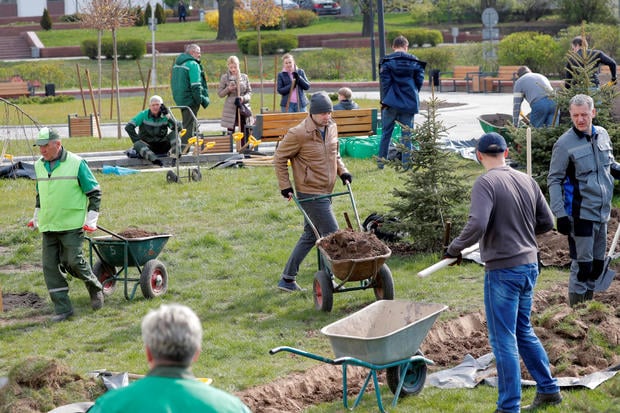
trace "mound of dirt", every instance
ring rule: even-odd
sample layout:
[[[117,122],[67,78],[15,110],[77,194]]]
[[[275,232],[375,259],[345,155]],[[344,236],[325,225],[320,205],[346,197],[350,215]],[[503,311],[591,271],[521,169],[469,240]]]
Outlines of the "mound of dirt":
[[[339,230],[332,234],[321,239],[319,245],[332,260],[361,259],[381,256],[389,253],[389,248],[372,233],[355,231],[347,229]]]

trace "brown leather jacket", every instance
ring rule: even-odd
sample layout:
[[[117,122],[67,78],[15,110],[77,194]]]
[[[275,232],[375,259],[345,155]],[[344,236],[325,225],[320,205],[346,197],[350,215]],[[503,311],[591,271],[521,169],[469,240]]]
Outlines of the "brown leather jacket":
[[[339,154],[339,143],[336,123],[332,121],[327,127],[324,142],[310,114],[306,119],[288,131],[278,146],[274,156],[274,164],[280,190],[292,188],[286,161],[290,160],[296,191],[315,195],[332,193],[337,178],[342,174],[348,172]]]

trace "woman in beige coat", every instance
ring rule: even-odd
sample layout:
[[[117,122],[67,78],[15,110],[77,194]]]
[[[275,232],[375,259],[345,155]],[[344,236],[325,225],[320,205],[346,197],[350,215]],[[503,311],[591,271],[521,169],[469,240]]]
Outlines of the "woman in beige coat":
[[[246,104],[248,109],[252,91],[247,74],[240,73],[239,66],[239,59],[235,56],[230,56],[227,60],[228,71],[221,76],[218,90],[218,94],[221,98],[225,98],[221,120],[221,126],[227,129],[229,133],[234,132],[239,120],[241,126],[240,131],[245,133],[245,125],[252,125],[252,116],[246,117],[242,113],[238,114],[238,109],[242,104]]]

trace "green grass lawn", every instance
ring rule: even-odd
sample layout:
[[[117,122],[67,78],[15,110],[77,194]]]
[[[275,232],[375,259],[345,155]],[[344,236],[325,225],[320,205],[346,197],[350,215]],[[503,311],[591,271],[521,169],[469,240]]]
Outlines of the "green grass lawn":
[[[373,291],[358,291],[335,295],[333,312],[325,313],[314,311],[312,292],[289,295],[278,291],[276,285],[283,266],[301,230],[302,216],[295,206],[280,197],[272,167],[203,170],[203,181],[167,184],[164,173],[143,173],[123,177],[97,174],[104,193],[99,224],[114,231],[121,231],[131,226],[173,236],[158,258],[166,265],[170,279],[169,292],[159,299],[145,300],[139,292],[133,301],[124,300],[121,284],[98,313],[91,312],[87,291],[80,281],[70,280],[71,296],[77,313],[72,321],[55,325],[21,322],[0,329],[0,377],[18,362],[32,355],[58,358],[80,374],[96,369],[145,373],[146,367],[139,330],[140,320],[147,311],[163,302],[179,302],[190,306],[200,315],[205,331],[203,354],[193,369],[197,375],[214,378],[214,385],[231,392],[272,381],[287,374],[315,366],[317,362],[309,359],[268,354],[269,349],[285,344],[328,357],[332,355],[328,340],[319,333],[320,328],[374,301]],[[3,195],[0,205],[0,282],[4,293],[35,292],[49,302],[40,267],[40,235],[25,228],[34,208],[34,182],[25,179],[0,181],[0,190]],[[410,256],[393,256],[388,262],[394,277],[396,297],[419,302],[438,302],[450,306],[440,320],[482,310],[482,269],[474,264],[451,267],[422,280],[415,273],[438,260],[438,254],[419,254]],[[494,389],[483,386],[473,390],[447,390],[425,389],[420,396],[401,399],[394,412],[422,411],[427,412],[456,411],[491,411],[497,394]],[[389,168],[379,172],[372,161],[346,158],[346,162],[354,177],[353,188],[361,219],[373,211],[384,212],[392,189],[400,184],[399,174]],[[547,412],[568,411],[576,398],[591,398],[592,402],[612,406],[606,401],[607,383],[595,391],[567,395],[567,404]],[[316,266],[316,255],[312,251],[302,266],[298,282],[309,289]],[[49,306],[42,310],[26,308],[16,312],[0,314],[0,319],[6,320],[52,312]],[[546,270],[537,288],[542,289],[566,278],[564,271]],[[353,213],[348,197],[334,198],[334,206],[342,226],[344,212]],[[312,412],[340,412],[341,400],[311,408]],[[368,394],[357,411],[376,412],[373,395]],[[460,169],[478,173],[481,168],[474,163],[454,158]],[[68,149],[79,152],[82,139],[65,140]],[[383,388],[384,397],[390,402],[389,391]],[[137,276],[137,270],[131,266],[130,275]],[[524,397],[534,398],[531,388]]]

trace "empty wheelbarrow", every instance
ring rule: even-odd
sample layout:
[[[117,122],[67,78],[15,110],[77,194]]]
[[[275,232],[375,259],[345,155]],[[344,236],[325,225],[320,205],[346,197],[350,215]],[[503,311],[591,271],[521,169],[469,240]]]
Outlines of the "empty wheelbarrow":
[[[126,299],[131,300],[135,295],[138,285],[140,286],[144,297],[148,299],[163,295],[168,289],[168,275],[165,265],[160,261],[156,259],[172,234],[160,234],[151,236],[132,238],[127,238],[99,226],[97,227],[111,236],[95,237],[87,237],[89,242],[90,262],[93,272],[102,284],[104,296],[110,295],[115,291],[117,281],[122,281],[124,285],[124,294]],[[128,273],[129,266],[134,266],[140,274],[140,278],[129,278]],[[98,257],[98,261],[93,265],[93,252]],[[131,281],[135,284],[130,292],[128,285]]]
[[[347,365],[360,366],[370,370],[352,408],[358,405],[372,377],[379,410],[384,413],[376,371],[386,369],[388,386],[394,395],[392,406],[396,406],[399,397],[417,394],[422,391],[426,378],[428,364],[433,364],[432,360],[426,359],[418,349],[440,313],[447,309],[446,305],[429,303],[419,303],[402,300],[380,300],[352,314],[321,329],[322,333],[328,337],[336,358],[330,359],[290,347],[278,347],[270,350],[270,354],[286,351],[316,360],[335,365],[341,365],[343,373],[343,405],[348,410],[346,369]]]

